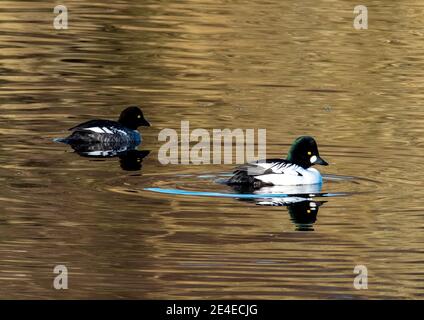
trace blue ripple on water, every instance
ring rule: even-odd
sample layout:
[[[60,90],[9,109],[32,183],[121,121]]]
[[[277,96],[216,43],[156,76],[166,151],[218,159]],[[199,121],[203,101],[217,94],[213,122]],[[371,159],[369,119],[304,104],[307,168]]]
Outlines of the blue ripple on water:
[[[273,193],[253,194],[231,193],[210,192],[198,191],[194,191],[175,189],[151,188],[144,188],[144,190],[166,194],[184,195],[195,196],[219,197],[234,198],[256,199],[259,198],[281,198],[297,196],[316,197],[318,196],[323,197],[327,197],[344,196],[350,194],[345,192],[329,193],[303,194],[302,195],[296,194]]]

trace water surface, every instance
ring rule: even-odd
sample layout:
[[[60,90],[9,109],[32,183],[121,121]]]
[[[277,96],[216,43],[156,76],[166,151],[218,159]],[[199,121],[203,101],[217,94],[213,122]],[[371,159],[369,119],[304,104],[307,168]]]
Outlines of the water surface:
[[[240,298],[293,299],[306,298],[423,298],[424,252],[423,132],[424,6],[417,0],[399,2],[377,1],[369,2],[369,30],[358,31],[352,28],[354,2],[323,0],[295,2],[271,0],[265,1],[136,1],[69,1],[69,30],[53,30],[53,4],[48,1],[0,1],[0,297],[5,298]],[[266,128],[268,157],[284,157],[293,138],[306,134],[316,137],[322,155],[331,165],[319,168],[326,174],[372,179],[353,181],[324,181],[323,192],[352,192],[352,196],[325,198],[314,221],[305,228],[296,223],[287,207],[261,205],[231,198],[183,196],[154,193],[143,189],[153,187],[229,192],[223,185],[214,182],[213,176],[232,171],[233,165],[163,165],[157,160],[159,131],[165,127],[179,130],[181,120],[190,121],[191,128]],[[150,150],[139,171],[123,171],[118,158],[94,159],[82,157],[51,139],[66,135],[66,128],[95,117],[115,119],[125,106],[140,104],[152,127],[143,129],[143,150]],[[62,263],[69,269],[69,290],[53,290],[53,268]],[[353,268],[360,263],[369,268],[368,290],[355,290]]]

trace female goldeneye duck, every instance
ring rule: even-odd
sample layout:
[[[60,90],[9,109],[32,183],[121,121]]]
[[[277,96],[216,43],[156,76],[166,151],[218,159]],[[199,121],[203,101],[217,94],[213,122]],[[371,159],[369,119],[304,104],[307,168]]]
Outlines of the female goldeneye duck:
[[[73,145],[78,144],[86,144],[99,143],[107,145],[118,146],[123,144],[134,145],[138,145],[141,141],[141,137],[137,129],[140,126],[150,126],[149,122],[145,119],[141,110],[136,105],[125,109],[121,113],[118,121],[104,120],[100,119],[88,121],[68,129],[73,133],[65,138],[55,140],[57,141]]]
[[[317,169],[310,167],[316,164],[327,166],[329,164],[320,157],[316,141],[311,136],[301,136],[294,141],[288,153],[287,159],[271,159],[255,161],[239,167],[234,171],[234,175],[228,181],[228,185],[248,185],[254,188],[261,188],[265,186],[281,186],[294,185],[317,184],[323,183],[321,175]]]

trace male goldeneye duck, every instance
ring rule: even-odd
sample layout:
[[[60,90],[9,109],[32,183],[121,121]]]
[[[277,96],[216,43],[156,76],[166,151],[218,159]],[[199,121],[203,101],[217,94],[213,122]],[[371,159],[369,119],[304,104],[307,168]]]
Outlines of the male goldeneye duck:
[[[87,121],[69,129],[73,133],[66,138],[56,139],[56,141],[73,145],[80,144],[88,144],[99,143],[109,147],[116,148],[123,145],[128,145],[137,146],[141,141],[141,137],[137,129],[140,126],[150,126],[149,122],[145,119],[141,110],[136,105],[125,109],[121,113],[118,121],[104,120],[100,119]]]
[[[228,181],[228,185],[247,185],[253,187],[254,189],[266,186],[302,185],[309,184],[318,184],[322,183],[322,179],[321,175],[317,169],[310,167],[316,164],[327,166],[329,164],[320,157],[316,141],[311,136],[301,136],[294,141],[288,153],[287,159],[271,159],[255,161],[239,167],[234,171],[234,175]]]

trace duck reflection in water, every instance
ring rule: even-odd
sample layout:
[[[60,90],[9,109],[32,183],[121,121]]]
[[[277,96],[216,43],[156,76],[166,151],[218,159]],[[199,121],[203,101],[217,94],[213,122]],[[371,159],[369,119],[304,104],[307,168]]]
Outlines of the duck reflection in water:
[[[143,159],[149,155],[150,151],[148,150],[138,150],[134,148],[129,148],[129,146],[118,148],[119,147],[114,148],[113,146],[99,143],[97,144],[69,144],[74,151],[78,154],[83,157],[100,159],[105,158],[112,158],[116,157],[119,158],[120,165],[123,170],[128,171],[137,171],[141,170],[142,166]]]
[[[286,201],[284,203],[281,201],[268,201],[272,199],[263,199],[256,202],[257,205],[261,205],[280,206],[286,206],[288,210],[290,217],[291,221],[295,224],[297,231],[314,231],[313,226],[316,221],[319,207],[328,201],[316,201],[311,199],[296,197],[296,201],[292,202]]]
[[[275,186],[265,187],[258,189],[253,189],[246,186],[232,186],[235,191],[239,193],[257,194],[259,198],[251,199],[240,199],[240,201],[246,201],[253,202],[257,205],[266,206],[282,206],[287,207],[291,220],[295,225],[297,231],[314,231],[313,226],[317,219],[317,215],[320,207],[327,201],[317,201],[312,198],[321,195],[322,184],[317,184],[313,185],[285,186]],[[269,197],[270,194],[287,194],[287,197],[277,197],[275,198]],[[266,198],[261,198],[261,194],[267,194]]]

